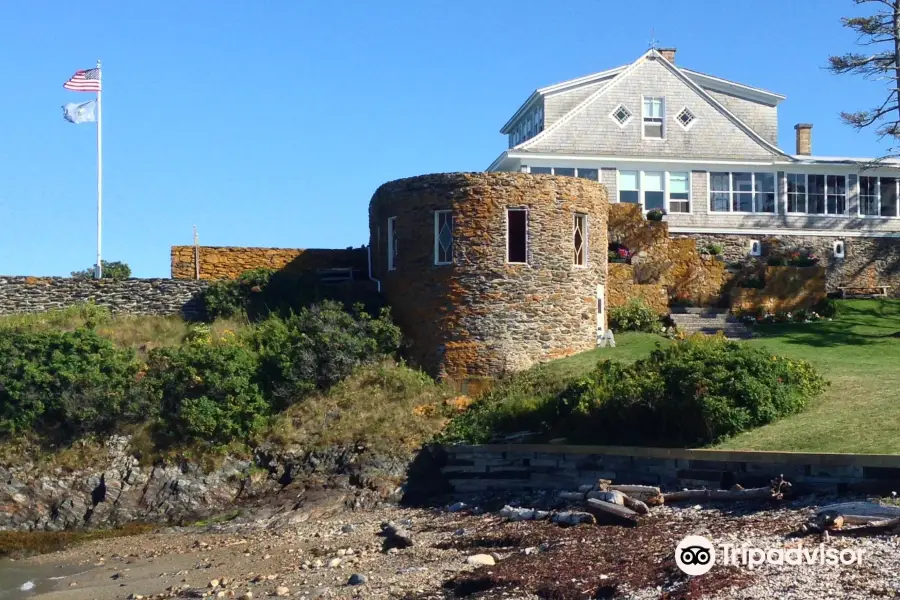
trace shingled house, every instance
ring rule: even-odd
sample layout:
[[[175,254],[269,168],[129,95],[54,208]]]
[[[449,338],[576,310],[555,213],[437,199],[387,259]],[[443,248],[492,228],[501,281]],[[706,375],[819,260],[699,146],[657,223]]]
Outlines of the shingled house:
[[[778,107],[786,98],[776,93],[677,66],[675,49],[650,49],[633,63],[536,90],[500,130],[509,137],[509,147],[490,166],[487,171],[515,171],[561,175],[597,180],[607,187],[611,202],[640,204],[645,210],[664,209],[672,237],[691,236],[703,244],[714,242],[724,245],[726,261],[764,255],[774,242],[816,253],[828,271],[829,289],[886,285],[890,295],[900,295],[900,161],[885,161],[872,169],[872,159],[818,156],[812,153],[812,124],[796,124],[796,147],[792,153],[778,147]]]

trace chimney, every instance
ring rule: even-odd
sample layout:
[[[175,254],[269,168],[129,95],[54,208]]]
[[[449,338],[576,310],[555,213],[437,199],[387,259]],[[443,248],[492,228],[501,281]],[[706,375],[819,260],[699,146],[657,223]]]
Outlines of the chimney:
[[[661,48],[657,50],[662,56],[664,58],[672,64],[675,65],[676,48]]]
[[[804,123],[795,124],[796,136],[796,155],[812,155],[811,140],[811,130],[813,126],[812,124]]]

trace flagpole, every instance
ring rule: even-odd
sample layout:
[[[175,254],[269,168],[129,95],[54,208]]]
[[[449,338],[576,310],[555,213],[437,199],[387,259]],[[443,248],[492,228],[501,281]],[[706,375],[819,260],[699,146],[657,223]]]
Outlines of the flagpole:
[[[96,105],[97,111],[97,255],[95,269],[95,278],[99,279],[102,278],[102,261],[101,256],[102,234],[102,110],[101,105],[102,83],[102,73],[100,59],[97,63],[98,86]]]

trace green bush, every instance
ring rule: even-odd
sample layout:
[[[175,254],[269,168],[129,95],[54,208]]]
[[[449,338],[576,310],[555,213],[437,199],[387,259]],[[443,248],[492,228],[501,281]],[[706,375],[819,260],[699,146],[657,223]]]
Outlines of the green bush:
[[[139,419],[147,415],[147,406],[136,393],[135,384],[139,366],[133,351],[117,348],[108,340],[87,329],[79,329],[72,332],[39,331],[33,332],[10,329],[0,330],[0,432],[6,435],[19,434],[31,430],[70,438],[88,432],[103,432],[124,421]]]
[[[142,382],[144,390],[151,402],[159,408],[159,431],[171,440],[180,442],[203,441],[222,446],[235,439],[245,439],[265,423],[271,409],[256,382],[258,370],[258,357],[250,348],[238,341],[211,343],[202,339],[173,348],[154,349],[149,354],[146,372]]]
[[[232,318],[246,314],[254,296],[259,295],[268,284],[275,272],[271,269],[255,269],[242,273],[236,280],[221,280],[211,283],[201,294],[201,299],[208,320],[212,321],[218,318]]]
[[[326,389],[348,376],[356,367],[397,352],[401,337],[399,328],[391,322],[389,313],[385,308],[379,317],[373,318],[359,306],[349,313],[338,302],[326,301],[284,319],[272,316],[258,324],[252,333],[250,343],[260,356],[259,382],[271,397],[276,408],[283,408],[317,389]]]
[[[564,394],[573,412],[559,426],[578,442],[592,443],[689,447],[710,444],[743,431],[761,426],[801,410],[808,400],[822,392],[827,384],[810,363],[772,355],[752,346],[719,338],[696,337],[654,350],[649,357],[628,365],[609,361],[603,362]]]
[[[108,279],[119,280],[131,277],[131,269],[125,262],[115,261],[108,262],[101,259],[102,273],[102,279]],[[92,266],[80,271],[75,271],[71,273],[72,278],[85,279],[90,279],[94,278],[94,266]]]
[[[834,319],[839,316],[841,306],[840,302],[833,298],[826,298],[813,307],[813,311],[819,314],[821,317]]]
[[[653,333],[659,333],[662,329],[660,316],[642,300],[634,299],[624,306],[613,308],[609,311],[609,326],[615,331],[635,331]]]

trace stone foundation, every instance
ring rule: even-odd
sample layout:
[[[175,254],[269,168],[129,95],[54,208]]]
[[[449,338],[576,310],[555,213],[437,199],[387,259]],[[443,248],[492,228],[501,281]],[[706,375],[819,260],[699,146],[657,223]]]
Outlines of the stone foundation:
[[[778,248],[785,249],[808,250],[820,257],[819,266],[824,267],[827,293],[838,292],[840,287],[872,288],[878,286],[890,286],[889,295],[900,298],[900,238],[876,238],[829,236],[805,236],[783,235],[775,237],[723,234],[672,234],[674,238],[692,238],[698,247],[711,243],[722,244],[724,251],[724,258],[727,263],[759,264],[764,266],[766,259]],[[749,257],[750,241],[757,240],[762,244],[762,257]],[[836,241],[845,242],[845,258],[835,258],[833,248]]]
[[[370,232],[374,271],[396,319],[410,343],[411,358],[434,375],[454,380],[494,376],[528,367],[537,362],[562,357],[593,348],[597,341],[597,287],[607,281],[607,197],[605,188],[596,182],[580,179],[516,173],[453,173],[421,176],[386,183],[377,190],[370,203]],[[507,263],[507,208],[527,208],[527,264]],[[452,210],[453,222],[452,264],[435,265],[435,212],[439,210]],[[573,224],[576,212],[588,216],[587,266],[574,266]],[[397,249],[394,270],[388,270],[388,218],[395,218]]]

